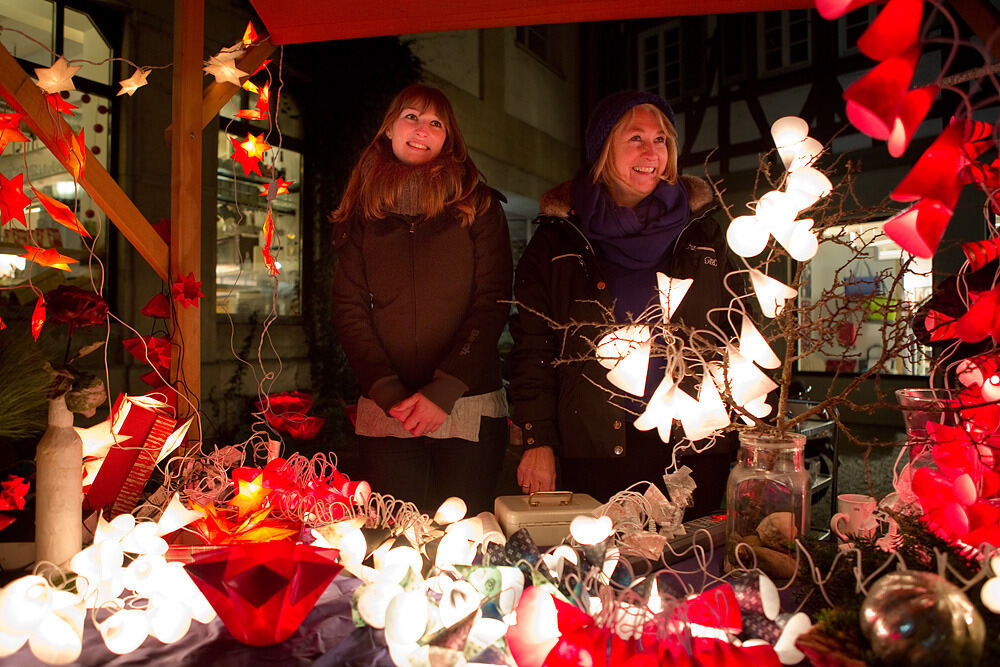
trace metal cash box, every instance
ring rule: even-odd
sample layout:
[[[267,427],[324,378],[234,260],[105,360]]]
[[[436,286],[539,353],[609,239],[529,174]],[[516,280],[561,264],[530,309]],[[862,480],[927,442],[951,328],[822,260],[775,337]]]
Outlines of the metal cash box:
[[[539,492],[528,495],[514,495],[500,496],[495,499],[495,514],[504,533],[508,537],[521,528],[526,528],[532,539],[541,547],[551,547],[562,543],[569,533],[569,525],[573,518],[582,514],[589,514],[602,504],[590,495],[565,491]]]

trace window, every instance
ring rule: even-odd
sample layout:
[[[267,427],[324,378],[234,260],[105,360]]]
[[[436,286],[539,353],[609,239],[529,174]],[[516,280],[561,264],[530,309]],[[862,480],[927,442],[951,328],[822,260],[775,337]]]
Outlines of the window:
[[[704,85],[706,53],[706,42],[703,22],[693,19],[686,22],[672,21],[642,32],[638,36],[638,55],[639,89],[656,93],[669,100],[675,100],[681,97],[697,94]]]
[[[93,238],[85,241],[80,235],[56,223],[35,200],[23,213],[30,228],[13,218],[0,229],[0,286],[11,286],[40,281],[82,278],[88,274],[89,246],[101,258],[105,252],[110,223],[99,208],[44,145],[22,122],[20,128],[29,141],[9,143],[0,156],[0,171],[6,179],[21,176],[26,196],[31,196],[31,188],[50,196],[69,207]],[[30,73],[36,67],[49,67],[54,61],[52,54],[31,40],[36,40],[69,59],[85,59],[96,63],[106,61],[114,55],[112,47],[88,15],[64,6],[62,1],[36,0],[0,0],[0,11],[4,24],[3,44]],[[99,65],[84,64],[72,80],[78,90],[61,93],[61,99],[77,108],[62,116],[75,134],[83,132],[88,160],[100,160],[105,167],[110,166],[112,118],[112,69],[110,60]],[[24,245],[56,249],[59,253],[78,260],[69,273],[28,263],[17,255],[24,254]],[[0,101],[0,113],[9,113],[13,110]]]
[[[515,39],[516,43],[531,53],[549,67],[558,73],[562,73],[562,67],[561,56],[555,27],[550,25],[533,25],[531,26],[517,26],[515,30]]]
[[[831,293],[835,275],[843,284],[849,300],[864,303],[862,308],[854,307],[853,315],[837,314],[838,329],[822,349],[811,353],[807,346],[817,344],[815,335],[800,340],[800,354],[807,354],[798,361],[798,371],[853,373],[864,372],[873,366],[883,353],[882,327],[896,321],[901,313],[913,309],[932,293],[931,259],[914,259],[893,289],[892,276],[898,275],[907,256],[882,230],[883,222],[869,222],[826,229],[823,236],[841,239],[849,244],[821,243],[817,254],[806,267],[799,295],[800,305],[811,319],[830,317],[833,309],[843,306],[844,292]],[[884,371],[888,374],[921,376],[930,374],[929,349],[913,340],[900,355],[888,361]],[[827,299],[828,307],[810,310],[812,305]]]
[[[220,114],[221,127],[218,135],[216,284],[217,314],[269,313],[273,304],[276,314],[283,316],[299,315],[301,311],[300,297],[302,222],[300,187],[304,173],[301,143],[295,136],[301,132],[297,107],[293,99],[283,92],[277,104],[281,132],[280,136],[268,126],[267,121],[243,121],[233,118],[240,109],[255,108],[257,95],[242,91],[232,98]],[[262,177],[252,172],[248,177],[240,165],[230,158],[233,153],[232,137],[245,139],[248,133],[261,134],[272,147],[260,162]],[[293,183],[286,192],[275,197],[271,205],[274,230],[270,250],[277,263],[277,295],[273,294],[275,281],[264,265],[263,249],[267,204],[266,191],[273,176]]]
[[[858,40],[874,19],[879,8],[874,6],[864,6],[848,13],[838,20],[838,36],[839,54],[844,55],[858,53],[857,44]]]
[[[776,12],[767,12],[760,15],[758,26],[760,39],[759,62],[761,74],[767,74],[808,65],[811,59],[811,35],[810,12],[806,9]]]

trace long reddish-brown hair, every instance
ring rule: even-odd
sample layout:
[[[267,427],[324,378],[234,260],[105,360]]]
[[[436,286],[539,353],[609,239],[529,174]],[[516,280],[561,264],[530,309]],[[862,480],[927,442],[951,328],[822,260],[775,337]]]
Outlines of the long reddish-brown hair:
[[[403,182],[397,177],[402,163],[395,157],[387,133],[404,108],[414,108],[422,111],[432,109],[445,126],[446,138],[439,155],[426,166],[430,171],[419,193],[419,207],[425,217],[433,217],[452,206],[462,226],[468,226],[489,207],[491,199],[487,187],[478,187],[484,180],[471,159],[448,99],[440,90],[421,84],[414,84],[400,91],[389,106],[376,135],[364,150],[353,170],[340,204],[329,216],[333,223],[343,222],[355,214],[368,219],[381,219],[390,214],[401,195]]]

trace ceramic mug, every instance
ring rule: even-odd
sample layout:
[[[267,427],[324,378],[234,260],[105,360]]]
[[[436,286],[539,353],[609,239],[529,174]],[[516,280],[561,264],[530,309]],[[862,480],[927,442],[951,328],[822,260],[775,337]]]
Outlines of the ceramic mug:
[[[831,529],[841,541],[847,541],[855,536],[872,537],[877,529],[878,523],[873,514],[877,507],[877,503],[874,497],[860,494],[840,494],[837,498],[837,505],[838,511],[832,518],[830,523]]]

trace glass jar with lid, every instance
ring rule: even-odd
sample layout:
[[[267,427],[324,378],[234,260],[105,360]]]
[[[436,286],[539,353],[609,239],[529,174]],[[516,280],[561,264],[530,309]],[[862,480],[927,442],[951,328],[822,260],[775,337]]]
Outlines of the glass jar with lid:
[[[774,579],[787,580],[794,576],[796,565],[795,540],[808,532],[810,525],[810,477],[804,463],[805,436],[795,433],[775,435],[757,431],[740,431],[740,447],[737,462],[728,479],[726,496],[727,520],[725,569],[756,566]]]

